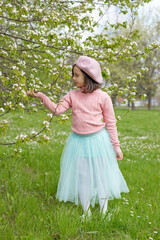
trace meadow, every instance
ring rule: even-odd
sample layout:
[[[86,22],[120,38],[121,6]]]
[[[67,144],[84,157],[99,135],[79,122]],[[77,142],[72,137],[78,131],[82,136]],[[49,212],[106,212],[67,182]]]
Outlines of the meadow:
[[[92,239],[105,240],[135,240],[160,239],[160,131],[159,127],[160,121],[160,111],[139,110],[127,112],[127,110],[115,110],[116,116],[121,116],[121,121],[117,122],[119,138],[124,155],[124,159],[118,164],[127,182],[130,192],[122,195],[121,199],[116,199],[109,201],[108,211],[105,217],[102,217],[99,212],[99,206],[97,205],[92,209],[92,217],[87,220],[82,220],[82,210],[80,205],[76,206],[72,203],[68,203],[58,202],[55,197],[60,171],[60,158],[66,139],[70,133],[71,120],[65,121],[62,125],[55,120],[51,125],[50,141],[42,144],[29,142],[21,146],[22,150],[19,156],[9,157],[16,146],[0,146],[0,240],[54,240],[59,239],[70,240]],[[9,127],[5,135],[1,135],[1,142],[8,142],[13,140],[20,132],[28,134],[31,129],[36,131],[41,128],[41,124],[45,115],[42,111],[29,114],[25,113],[22,118],[19,113],[12,114],[8,114],[4,119],[8,120]]]

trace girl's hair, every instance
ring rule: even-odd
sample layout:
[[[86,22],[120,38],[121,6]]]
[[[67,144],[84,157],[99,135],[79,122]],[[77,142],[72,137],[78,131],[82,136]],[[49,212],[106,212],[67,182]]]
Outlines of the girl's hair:
[[[102,85],[98,83],[94,80],[87,74],[82,70],[80,69],[82,72],[84,76],[85,80],[85,87],[83,91],[81,92],[86,93],[90,93],[97,89],[99,89],[101,86]],[[75,63],[72,68],[72,78],[74,74],[74,73],[73,71],[75,66],[77,65]]]

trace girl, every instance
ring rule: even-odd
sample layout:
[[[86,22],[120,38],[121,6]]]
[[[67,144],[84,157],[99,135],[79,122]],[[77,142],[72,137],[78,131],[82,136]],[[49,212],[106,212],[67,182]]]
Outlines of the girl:
[[[57,104],[53,103],[47,96],[40,92],[36,93],[28,91],[28,96],[39,98],[43,105],[56,115],[64,113],[67,109],[72,108],[72,132],[67,141],[61,159],[61,169],[57,192],[56,198],[60,201],[68,201],[75,202],[75,204],[81,203],[84,212],[84,216],[91,214],[89,207],[91,204],[93,208],[95,204],[99,202],[101,212],[105,214],[107,210],[108,200],[115,198],[121,198],[121,192],[130,192],[118,166],[117,160],[123,160],[123,155],[119,143],[117,133],[115,116],[111,100],[108,94],[99,89],[102,82],[101,68],[98,62],[92,58],[85,56],[80,56],[73,67],[72,71],[74,84],[80,89],[71,91]]]

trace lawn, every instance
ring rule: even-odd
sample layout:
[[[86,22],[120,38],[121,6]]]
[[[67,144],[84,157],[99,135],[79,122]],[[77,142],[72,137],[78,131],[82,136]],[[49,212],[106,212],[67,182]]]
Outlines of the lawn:
[[[67,121],[60,125],[55,119],[51,125],[50,141],[45,144],[35,143],[29,142],[21,146],[22,150],[20,155],[10,157],[16,146],[0,146],[0,240],[10,240],[14,239],[23,240],[39,240],[72,239],[76,240],[87,239],[110,240],[131,240],[160,239],[160,132],[159,128],[160,120],[160,111],[139,110],[127,112],[127,110],[116,110],[116,116],[121,116],[121,120],[117,123],[119,138],[124,155],[123,161],[119,162],[119,166],[125,178],[130,190],[129,194],[122,194],[122,198],[109,201],[108,212],[105,218],[100,215],[98,204],[92,211],[92,217],[87,221],[81,221],[82,210],[80,205],[76,206],[72,203],[68,203],[58,202],[55,197],[60,171],[60,158],[65,141],[70,132],[71,121]],[[32,130],[38,131],[44,119],[44,113],[40,112],[29,114],[23,114],[23,119],[18,113],[14,114],[8,114],[5,118],[8,122],[9,126],[6,135],[1,135],[1,142],[10,142],[20,133],[27,134]]]

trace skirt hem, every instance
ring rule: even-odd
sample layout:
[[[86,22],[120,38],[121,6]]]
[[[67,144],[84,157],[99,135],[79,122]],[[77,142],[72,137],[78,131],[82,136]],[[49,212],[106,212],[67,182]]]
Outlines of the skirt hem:
[[[94,134],[82,135],[76,134],[72,132],[68,139],[64,148],[63,153],[61,159],[61,166],[60,177],[56,197],[59,201],[70,202],[74,202],[77,206],[81,198],[85,198],[89,201],[92,206],[96,203],[105,198],[109,200],[117,199],[121,199],[121,193],[128,193],[129,191],[125,180],[120,170],[117,162],[115,153],[112,145],[110,141],[109,135],[105,128]]]

